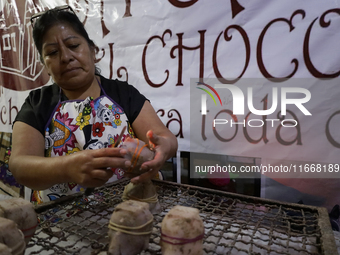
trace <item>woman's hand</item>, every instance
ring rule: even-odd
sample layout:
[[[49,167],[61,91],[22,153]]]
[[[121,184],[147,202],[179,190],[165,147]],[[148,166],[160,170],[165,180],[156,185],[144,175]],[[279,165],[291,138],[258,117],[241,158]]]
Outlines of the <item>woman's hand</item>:
[[[151,148],[155,151],[155,156],[153,160],[147,161],[142,164],[141,167],[143,171],[150,170],[130,180],[133,184],[134,183],[144,182],[153,178],[158,174],[158,172],[164,164],[167,159],[168,159],[168,155],[171,150],[171,142],[170,142],[168,137],[164,137],[160,135],[156,135],[152,130],[149,130],[146,135],[149,140],[149,144]]]
[[[134,183],[147,181],[148,180],[154,178],[167,159],[171,157],[176,155],[177,148],[178,146],[176,137],[170,131],[162,122],[149,102],[150,101],[145,101],[142,109],[139,114],[135,120],[132,124],[133,129],[138,138],[149,144],[154,147],[155,151],[155,156],[153,160],[143,163],[141,167],[146,170],[149,169],[149,171],[130,180]]]
[[[40,132],[27,124],[22,122],[16,122],[13,128],[12,150],[10,159],[9,166],[13,175],[19,183],[35,190],[42,190],[47,189],[56,184],[70,182],[74,182],[86,187],[95,187],[103,184],[114,174],[106,168],[120,168],[124,169],[129,167],[131,163],[123,158],[127,151],[119,148],[107,148],[95,150],[89,150],[81,151],[68,155],[56,157],[44,157],[44,137]]]
[[[132,163],[124,158],[124,155],[128,152],[124,149],[114,148],[102,148],[104,149],[89,150],[81,151],[65,157],[65,159],[67,162],[67,171],[64,171],[67,175],[66,179],[86,187],[96,187],[100,186],[104,184],[112,177],[113,173],[111,168],[120,168],[124,169],[128,168]]]

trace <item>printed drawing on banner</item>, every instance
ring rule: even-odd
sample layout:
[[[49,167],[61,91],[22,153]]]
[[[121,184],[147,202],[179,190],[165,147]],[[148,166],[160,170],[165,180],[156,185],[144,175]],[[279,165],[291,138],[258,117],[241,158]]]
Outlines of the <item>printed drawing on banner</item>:
[[[54,7],[53,4],[41,0],[33,1],[19,1],[5,0],[0,5],[0,20],[1,24],[0,31],[0,86],[17,91],[24,91],[34,89],[42,86],[48,83],[50,78],[45,70],[43,65],[40,61],[40,56],[34,44],[32,36],[32,27],[30,21],[31,15]],[[104,1],[100,0],[98,4],[95,4],[95,8],[87,1],[66,1],[74,10],[85,25],[87,18],[92,15],[99,14],[103,35],[104,38],[110,31],[106,26],[103,18],[104,10]],[[123,18],[132,16],[131,11],[131,0],[125,0],[125,11]]]
[[[48,74],[44,70],[43,65],[40,63],[38,54],[35,48],[32,38],[32,28],[30,22],[31,10],[35,9],[31,1],[18,1],[13,5],[13,1],[5,0],[2,6],[0,17],[2,24],[0,31],[1,44],[0,53],[0,85],[8,89],[21,91],[31,89],[42,86],[48,82],[49,78]]]

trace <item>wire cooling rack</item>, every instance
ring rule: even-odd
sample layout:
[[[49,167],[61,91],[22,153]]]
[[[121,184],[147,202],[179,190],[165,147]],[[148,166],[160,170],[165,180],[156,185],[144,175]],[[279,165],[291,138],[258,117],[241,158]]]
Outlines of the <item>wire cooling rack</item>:
[[[173,206],[180,205],[198,208],[205,227],[205,235],[203,243],[203,254],[251,254],[255,255],[266,254],[324,254],[335,255],[337,251],[326,208],[321,208],[296,204],[280,203],[280,202],[186,185],[163,181],[154,181],[159,197],[162,212],[154,216],[154,223],[148,249],[140,254],[161,254],[160,239],[160,228],[163,218]],[[59,199],[36,207],[39,220],[39,225],[35,234],[28,245],[25,254],[107,254],[109,240],[108,235],[108,224],[112,213],[116,205],[122,201],[121,197],[125,186],[129,181],[123,180],[118,182],[95,189],[92,195],[77,194]]]

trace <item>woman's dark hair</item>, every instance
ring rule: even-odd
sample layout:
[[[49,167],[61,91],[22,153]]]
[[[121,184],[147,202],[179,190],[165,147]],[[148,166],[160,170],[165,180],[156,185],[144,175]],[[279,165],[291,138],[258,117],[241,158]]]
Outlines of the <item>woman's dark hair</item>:
[[[42,51],[42,46],[43,42],[42,41],[45,34],[50,28],[57,24],[67,24],[77,33],[83,37],[87,41],[88,45],[94,49],[97,48],[93,41],[89,37],[89,36],[82,23],[77,16],[73,13],[69,11],[65,10],[52,9],[47,11],[43,14],[35,21],[33,29],[33,39],[37,49],[40,55],[40,59],[43,64]],[[96,67],[96,74],[99,74],[100,70]]]

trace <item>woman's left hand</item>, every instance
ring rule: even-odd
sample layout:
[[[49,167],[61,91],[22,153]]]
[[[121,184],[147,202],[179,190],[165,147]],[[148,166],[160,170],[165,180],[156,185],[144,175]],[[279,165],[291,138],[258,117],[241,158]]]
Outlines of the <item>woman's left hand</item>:
[[[150,101],[145,101],[141,111],[135,120],[132,124],[132,127],[137,137],[154,148],[155,152],[155,156],[154,159],[143,163],[141,167],[144,170],[150,170],[130,180],[133,183],[137,183],[146,181],[156,177],[159,171],[167,159],[176,155],[177,148],[178,146],[177,142],[177,138],[170,131],[162,122],[149,102]]]
[[[143,163],[141,167],[143,171],[150,170],[138,176],[131,179],[132,184],[133,183],[137,183],[144,182],[151,179],[156,177],[158,174],[158,172],[164,164],[165,162],[168,158],[168,153],[171,149],[170,142],[167,137],[164,137],[160,135],[156,135],[152,130],[149,130],[146,135],[149,140],[149,144],[151,148],[155,151],[155,155],[154,159]]]

